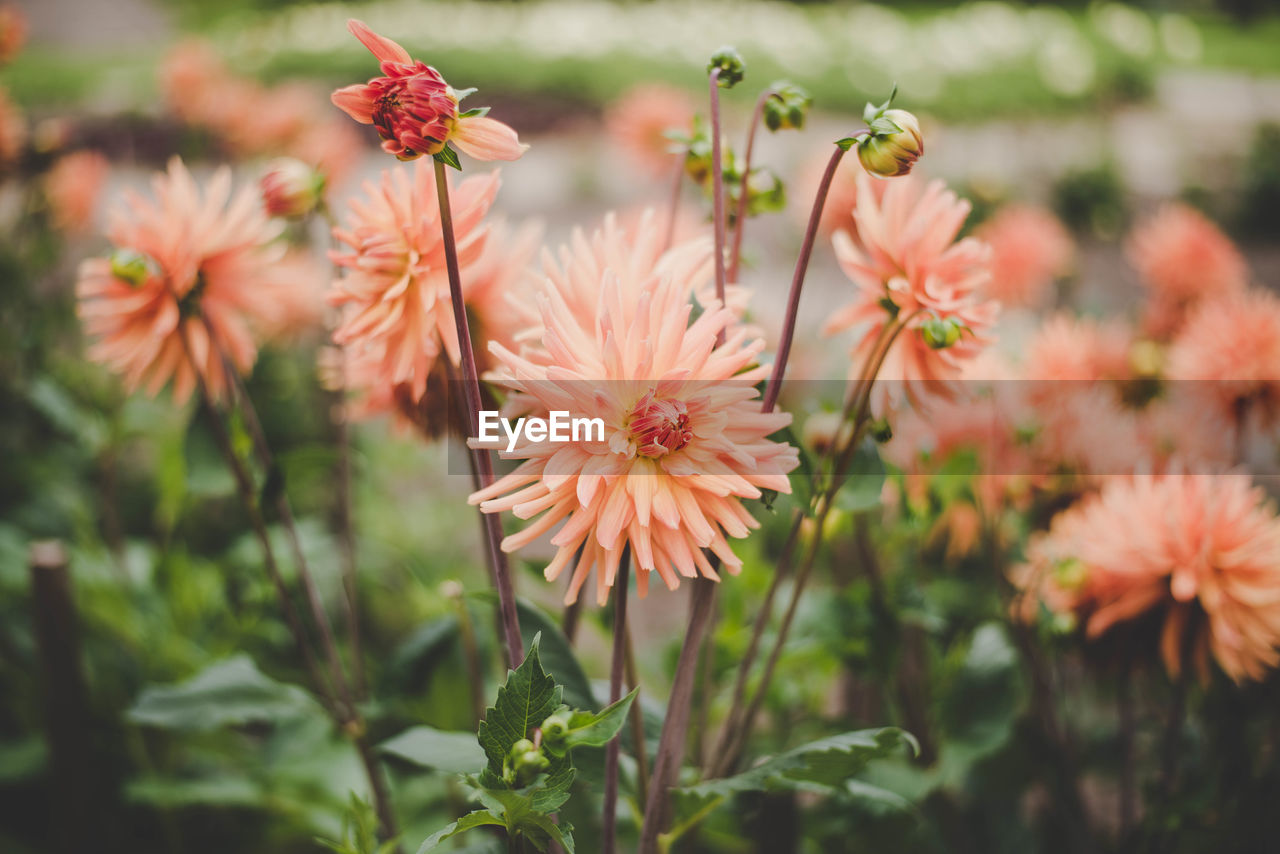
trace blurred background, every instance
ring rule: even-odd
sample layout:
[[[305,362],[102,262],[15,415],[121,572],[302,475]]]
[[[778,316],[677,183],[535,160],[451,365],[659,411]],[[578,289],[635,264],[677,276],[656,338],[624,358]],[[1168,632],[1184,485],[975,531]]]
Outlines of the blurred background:
[[[817,174],[834,140],[859,129],[862,106],[899,86],[899,104],[921,115],[929,151],[920,166],[973,201],[972,229],[1008,200],[1047,206],[1070,231],[1078,252],[1052,303],[1086,312],[1127,311],[1141,294],[1121,241],[1134,222],[1172,198],[1203,211],[1241,246],[1255,282],[1280,283],[1280,2],[1245,0],[1125,3],[792,3],[770,0],[307,2],[276,0],[18,0],[29,28],[20,54],[0,70],[3,91],[0,277],[0,697],[0,851],[50,851],[49,807],[59,802],[41,729],[47,721],[33,673],[29,544],[57,539],[73,569],[90,698],[84,705],[86,773],[105,796],[91,808],[106,851],[313,851],[315,835],[336,836],[360,771],[351,750],[298,695],[267,679],[239,706],[216,692],[138,708],[147,686],[172,684],[242,651],[283,682],[301,680],[228,476],[206,431],[164,397],[124,396],[115,377],[84,360],[72,289],[78,261],[101,250],[107,211],[176,153],[200,171],[232,161],[238,181],[253,183],[299,113],[325,128],[308,146],[342,148],[329,193],[336,208],[389,163],[369,128],[356,128],[327,103],[330,89],[373,77],[376,63],[343,26],[353,15],[400,42],[517,129],[532,150],[504,170],[497,211],[511,222],[537,217],[551,246],[612,211],[666,206],[672,181],[626,149],[612,108],[642,84],[665,84],[672,117],[705,107],[705,59],[722,43],[734,44],[748,61],[747,84],[726,94],[726,129],[738,142],[759,89],[784,77],[812,93],[815,111],[803,133],[761,134],[755,158],[786,181],[784,208],[750,221],[744,283],[754,288],[756,317],[772,342]],[[378,707],[370,717],[387,738],[412,722],[461,731],[471,726],[460,625],[488,620],[488,602],[462,596],[486,588],[465,476],[451,476],[441,448],[374,421],[355,433],[356,511],[365,630]],[[834,817],[813,822],[814,851],[900,843],[904,850],[1068,850],[1067,816],[1020,824],[1004,812],[1051,813],[1052,789],[1021,790],[1039,754],[1018,739],[1028,693],[1007,638],[971,629],[1003,614],[995,585],[977,594],[942,585],[922,610],[954,617],[963,633],[938,632],[939,720],[951,720],[956,746],[937,767],[887,772],[882,783],[931,805],[915,831],[870,809],[856,842]],[[336,614],[340,575],[334,533],[332,398],[315,379],[316,337],[263,351],[249,383],[301,519],[306,548]],[[770,707],[778,722],[818,733],[849,661],[865,662],[879,640],[856,585],[802,610],[785,662],[814,676],[780,685]],[[52,226],[53,209],[22,187],[67,150],[101,151],[112,164],[75,229]],[[441,775],[402,773],[396,781],[412,846],[456,812],[460,796]],[[665,697],[683,605],[637,608],[641,679]],[[712,667],[728,674],[768,577],[747,575],[727,588]],[[815,328],[849,288],[825,246],[818,251],[800,322]],[[187,86],[213,63],[252,96],[253,109],[228,115]],[[532,563],[521,570],[521,592],[545,606],[527,621],[559,622],[558,597]],[[605,673],[605,633],[595,616],[583,619],[577,653],[591,676]],[[796,353],[809,376],[839,379],[848,367],[842,346]],[[711,850],[746,851],[753,826],[779,805],[763,802]],[[1006,774],[983,777],[987,796],[967,800],[963,789],[1006,749]],[[501,678],[490,632],[477,636],[493,685]],[[925,543],[930,521],[894,535]],[[233,711],[210,722],[201,710],[230,705]],[[947,847],[956,826],[965,828],[963,849]],[[690,191],[691,217],[704,215]]]

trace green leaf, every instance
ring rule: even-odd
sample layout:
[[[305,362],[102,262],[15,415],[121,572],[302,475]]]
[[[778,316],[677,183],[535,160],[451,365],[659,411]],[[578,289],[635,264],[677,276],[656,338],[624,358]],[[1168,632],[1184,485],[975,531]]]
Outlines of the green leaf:
[[[903,128],[893,121],[885,117],[881,116],[872,120],[869,124],[869,128],[875,133],[881,135],[890,135],[902,132]]]
[[[546,851],[551,841],[559,843],[569,854],[573,854],[572,827],[567,824],[560,826],[551,821],[549,812],[539,806],[537,785],[522,790],[481,788],[478,795],[491,813],[502,815],[510,837],[523,836],[542,851]]]
[[[500,817],[493,814],[486,810],[478,810],[464,816],[427,838],[418,849],[418,854],[426,854],[439,848],[441,844],[450,838],[467,830],[482,826],[506,826],[505,821]]]
[[[570,718],[570,728],[564,739],[564,747],[568,749],[579,746],[601,747],[612,740],[626,723],[628,712],[639,691],[638,687],[619,700],[597,713],[578,711]]]
[[[452,147],[447,144],[439,152],[434,155],[434,159],[461,172],[461,166],[460,161],[456,152]]]
[[[851,778],[863,770],[870,761],[884,757],[906,745],[917,750],[914,737],[895,727],[849,732],[818,740],[782,753],[740,774],[723,779],[711,780],[680,790],[684,794],[699,798],[725,798],[740,792],[785,789],[799,789],[831,792],[845,787]]]
[[[540,636],[539,657],[543,667],[563,689],[563,701],[574,709],[594,708],[597,702],[590,686],[590,681],[578,660],[569,642],[557,624],[538,606],[524,599],[517,599],[517,610],[525,645],[530,647],[534,639]]]
[[[834,142],[842,151],[848,151],[859,142],[863,135],[854,136],[845,137]]]
[[[473,773],[484,764],[486,758],[474,735],[468,732],[446,732],[427,726],[417,726],[409,729],[379,745],[380,751],[424,767],[448,773]]]
[[[128,720],[137,724],[177,730],[202,731],[251,723],[274,723],[287,718],[297,718],[317,711],[318,707],[305,691],[297,687],[277,682],[260,672],[248,656],[239,655],[213,665],[187,680],[176,685],[147,687],[127,713]]]
[[[485,116],[489,113],[491,108],[486,106],[469,109],[459,114],[459,118],[481,117]]]
[[[562,690],[544,670],[539,659],[539,637],[535,636],[524,661],[515,671],[509,671],[505,684],[498,691],[494,706],[486,710],[485,719],[480,723],[477,738],[489,761],[489,769],[501,778],[504,759],[516,742],[529,737],[532,730],[560,707]]]

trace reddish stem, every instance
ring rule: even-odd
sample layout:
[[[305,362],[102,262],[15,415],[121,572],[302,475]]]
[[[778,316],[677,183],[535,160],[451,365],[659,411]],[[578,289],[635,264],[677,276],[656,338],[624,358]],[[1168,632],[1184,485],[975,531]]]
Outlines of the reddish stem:
[[[749,183],[752,164],[755,137],[760,123],[765,103],[775,94],[772,89],[766,89],[757,100],[747,134],[744,157],[744,165],[741,181],[740,194],[737,204],[732,248],[730,253],[727,277],[729,281],[738,282],[742,242],[746,223],[749,192]]]
[[[710,105],[712,145],[713,216],[714,220],[715,264],[715,294],[722,308],[726,303],[725,293],[726,281],[725,258],[725,220],[720,107],[719,102],[719,86],[720,68],[715,68],[709,75]],[[724,337],[723,330],[720,335],[721,342]]]
[[[462,362],[462,380],[467,402],[467,425],[469,437],[478,436],[478,414],[482,407],[478,373],[462,291],[445,166],[443,162],[435,160],[435,175],[441,224],[455,325]],[[491,570],[499,598],[502,628],[510,667],[515,670],[523,661],[524,655],[513,586],[505,553],[501,550],[502,530],[498,515],[482,513]],[[478,448],[473,451],[482,488],[491,485],[494,480],[492,462],[488,449]]]
[[[626,665],[627,611],[630,560],[629,549],[624,549],[614,586],[615,616],[613,628],[609,704],[617,703],[621,698],[624,670]],[[602,825],[602,854],[613,854],[616,850],[616,831],[619,765],[621,741],[621,731],[606,745]]]
[[[797,261],[788,297],[788,302],[778,349],[762,403],[762,412],[771,412],[776,404],[792,345],[801,293],[828,193],[837,168],[845,152],[842,148],[836,146],[820,182]]]

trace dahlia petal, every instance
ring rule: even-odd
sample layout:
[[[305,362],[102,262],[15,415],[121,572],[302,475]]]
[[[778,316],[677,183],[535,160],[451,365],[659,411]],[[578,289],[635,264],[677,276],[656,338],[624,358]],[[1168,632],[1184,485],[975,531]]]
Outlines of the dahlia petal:
[[[372,124],[376,101],[366,84],[353,84],[334,91],[331,95],[331,102],[346,113],[352,118],[363,124]]]
[[[391,62],[405,64],[409,64],[413,61],[407,51],[393,40],[376,34],[362,21],[353,18],[348,20],[347,25],[348,30],[377,58],[383,62]]]
[[[516,132],[506,124],[485,116],[459,117],[449,140],[462,152],[475,159],[485,161],[499,160],[510,161],[517,160],[530,146],[520,143]]]

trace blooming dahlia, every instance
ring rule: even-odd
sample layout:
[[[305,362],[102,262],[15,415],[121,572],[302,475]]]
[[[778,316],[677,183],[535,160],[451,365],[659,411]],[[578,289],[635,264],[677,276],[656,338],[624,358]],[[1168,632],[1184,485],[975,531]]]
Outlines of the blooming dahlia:
[[[1071,614],[1084,621],[1087,638],[1098,638],[1119,624],[1153,613],[1161,620],[1159,651],[1170,674],[1178,677],[1187,656],[1205,676],[1209,652],[1233,680],[1260,679],[1280,661],[1280,521],[1260,490],[1244,475],[1199,475],[1183,474],[1113,478],[1101,490],[1055,518],[1049,531],[1031,542],[1027,563],[1014,571],[1015,584],[1032,594],[1027,601],[1034,609],[1037,598],[1056,613]]]
[[[667,135],[670,130],[686,135],[692,134],[695,114],[693,99],[686,91],[670,86],[649,83],[638,85],[622,95],[617,101],[610,105],[605,115],[606,130],[617,146],[651,177],[659,177],[670,172],[679,162],[673,149],[674,141]]]
[[[523,440],[507,456],[524,461],[515,471],[470,498],[485,512],[513,511],[518,518],[539,518],[503,541],[503,550],[516,551],[563,522],[550,541],[558,550],[544,572],[550,581],[560,576],[581,549],[565,601],[573,602],[594,567],[598,602],[606,601],[624,551],[630,548],[636,566],[638,589],[643,596],[653,571],[673,590],[682,577],[718,578],[707,549],[734,575],[742,568],[726,538],[743,537],[758,524],[741,503],[767,490],[790,491],[787,473],[799,463],[795,449],[767,438],[790,422],[789,413],[761,413],[755,386],[769,371],[755,361],[765,342],[751,339],[733,311],[713,303],[694,319],[697,278],[706,262],[705,246],[696,259],[664,254],[646,270],[628,266],[641,253],[626,251],[616,230],[577,240],[564,259],[572,273],[546,279],[538,299],[543,324],[538,340],[518,354],[495,343],[489,347],[500,364],[493,379],[532,401],[535,409],[603,420],[603,437],[585,432],[565,444]],[[660,246],[664,236],[651,218],[643,222],[631,245],[642,247]],[[579,289],[590,294],[590,313],[581,311]]]
[[[837,232],[833,239],[838,262],[857,288],[853,302],[831,316],[824,328],[825,335],[859,327],[865,330],[854,350],[850,376],[856,378],[886,326],[899,321],[906,325],[887,354],[880,376],[877,408],[881,410],[903,397],[920,406],[931,396],[951,397],[965,363],[979,354],[988,341],[986,334],[998,315],[998,303],[983,298],[980,293],[989,276],[989,249],[974,238],[955,239],[971,207],[937,180],[926,185],[914,176],[894,178],[878,200],[871,176],[858,176],[858,198],[854,213],[858,237],[857,243],[847,232]],[[950,338],[938,339],[939,328],[954,332]]]
[[[331,96],[333,103],[357,121],[375,126],[383,140],[383,149],[402,160],[440,153],[449,142],[476,160],[517,160],[529,146],[521,144],[513,128],[484,115],[484,110],[470,110],[459,114],[458,101],[467,94],[454,91],[435,68],[411,59],[406,50],[394,41],[376,34],[360,20],[348,20],[348,30],[378,58],[383,76],[337,90]]]
[[[365,197],[351,200],[347,226],[334,227],[333,236],[346,249],[332,251],[332,259],[344,272],[334,283],[329,301],[344,308],[343,320],[333,337],[338,344],[361,352],[361,360],[376,358],[385,384],[406,385],[413,401],[422,400],[433,365],[442,348],[455,364],[461,358],[452,308],[433,168],[420,162],[383,171],[379,185],[365,182]],[[484,249],[487,231],[483,220],[500,186],[497,172],[463,179],[452,191],[452,206],[459,264],[464,282]]]
[[[125,208],[113,213],[107,233],[118,252],[110,258],[90,258],[81,265],[77,287],[79,314],[89,335],[95,339],[89,355],[122,374],[130,391],[142,385],[152,395],[172,378],[175,399],[184,401],[196,385],[196,369],[215,398],[228,389],[227,365],[243,373],[253,365],[257,349],[251,328],[275,316],[281,288],[294,286],[289,272],[276,267],[285,246],[273,242],[283,225],[270,223],[262,210],[254,187],[244,187],[233,196],[229,169],[217,170],[202,191],[179,158],[173,158],[167,171],[153,178],[153,200],[128,192]]]
[[[100,152],[87,150],[70,153],[58,159],[44,177],[44,190],[56,227],[68,233],[82,232],[90,225],[102,188],[110,168],[107,160]]]

